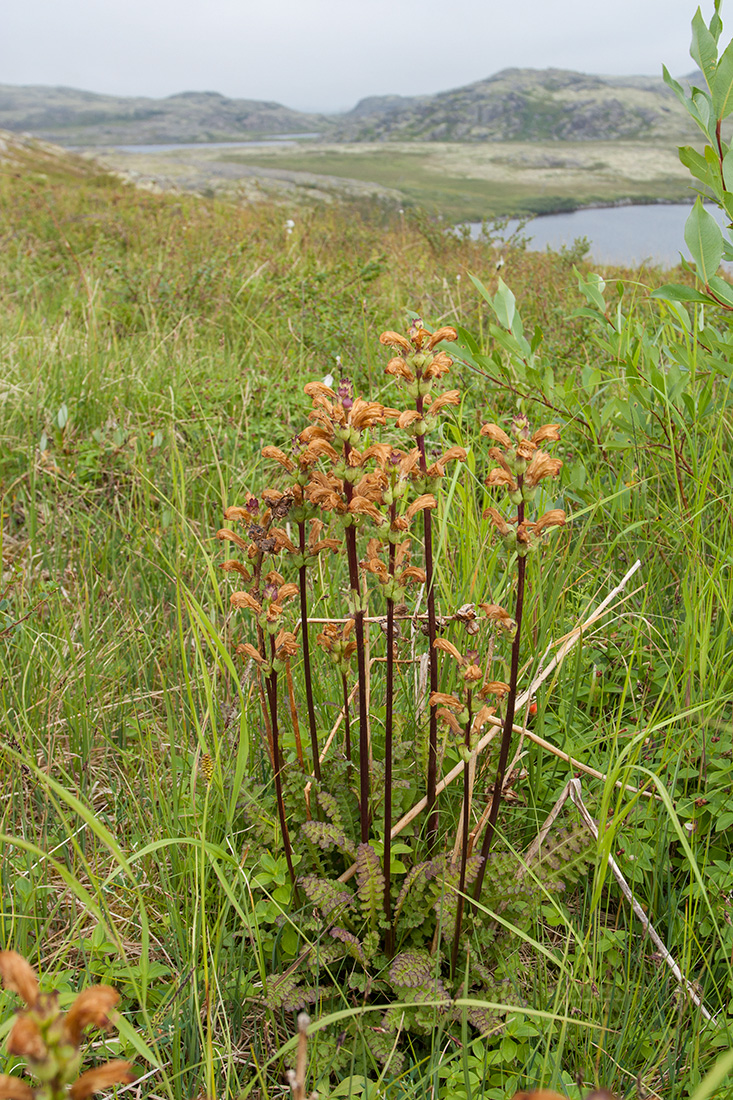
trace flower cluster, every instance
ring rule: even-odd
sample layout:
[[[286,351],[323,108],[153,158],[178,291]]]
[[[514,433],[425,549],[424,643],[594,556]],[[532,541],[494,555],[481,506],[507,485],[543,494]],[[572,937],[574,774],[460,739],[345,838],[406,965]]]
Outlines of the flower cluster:
[[[85,1028],[92,1026],[110,1030],[109,1013],[118,1001],[118,992],[109,986],[99,985],[82,990],[66,1014],[59,1010],[57,992],[41,994],[35,973],[28,963],[14,950],[0,951],[0,974],[5,988],[20,994],[27,1008],[18,1012],[7,1041],[8,1053],[25,1059],[31,1072],[40,1084],[32,1087],[18,1077],[0,1074],[0,1100],[59,1100],[68,1096],[73,1100],[83,1100],[118,1083],[131,1083],[137,1075],[128,1061],[114,1060],[79,1074],[82,1058],[79,1048]]]
[[[559,424],[546,424],[530,435],[529,424],[525,416],[514,417],[511,437],[495,423],[484,423],[480,433],[497,444],[489,449],[489,457],[498,464],[488,473],[486,486],[503,488],[508,492],[510,501],[519,508],[516,522],[508,521],[496,508],[488,507],[483,514],[485,519],[490,519],[508,549],[515,552],[521,557],[536,547],[541,533],[553,526],[564,526],[567,514],[561,509],[551,509],[534,522],[524,518],[524,505],[534,500],[540,481],[558,476],[563,462],[540,449],[540,444],[560,440]]]

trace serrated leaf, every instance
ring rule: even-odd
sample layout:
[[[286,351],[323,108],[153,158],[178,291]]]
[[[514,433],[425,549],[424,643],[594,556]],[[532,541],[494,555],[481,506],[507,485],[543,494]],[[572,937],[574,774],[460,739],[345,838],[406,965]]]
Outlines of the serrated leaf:
[[[723,252],[723,239],[721,231],[716,221],[704,207],[702,202],[698,197],[685,226],[684,237],[696,266],[698,276],[706,283],[717,271],[721,261]]]
[[[717,62],[717,43],[705,22],[699,7],[692,19],[692,43],[690,49],[691,56],[697,63],[704,75],[710,88],[715,74]]]
[[[379,859],[373,847],[367,843],[362,843],[357,847],[356,860],[357,891],[364,917],[369,923],[370,927],[374,928],[381,911],[384,887],[384,878]]]

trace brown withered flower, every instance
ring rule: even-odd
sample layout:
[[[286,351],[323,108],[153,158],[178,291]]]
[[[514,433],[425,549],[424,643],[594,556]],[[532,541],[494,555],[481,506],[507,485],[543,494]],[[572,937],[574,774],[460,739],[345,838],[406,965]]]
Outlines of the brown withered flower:
[[[564,526],[567,519],[565,511],[561,509],[552,509],[542,515],[536,522],[534,526],[534,534],[538,535],[544,530],[554,526]]]
[[[524,474],[524,480],[526,485],[533,488],[544,478],[557,476],[563,464],[561,460],[556,458],[551,457],[541,450],[534,454]]]
[[[478,606],[483,610],[489,621],[497,623],[501,627],[509,631],[514,630],[516,626],[514,619],[510,616],[508,612],[500,606],[492,603],[483,603]]]
[[[353,618],[349,618],[344,624],[331,623],[326,624],[323,631],[317,635],[316,640],[319,646],[327,653],[343,675],[348,673],[350,659],[356,651],[357,645],[356,640],[351,637],[355,623]]]
[[[21,1079],[8,1075],[0,1075],[0,1100],[68,1100],[82,1100],[113,1085],[131,1083],[138,1076],[129,1062],[117,1059],[78,1075],[82,1059],[79,1048],[85,1029],[91,1026],[107,1030],[112,1027],[109,1015],[119,999],[118,992],[109,986],[99,985],[82,990],[66,1014],[59,1010],[57,993],[40,993],[36,976],[29,964],[15,950],[0,951],[0,974],[5,988],[21,994],[26,1007],[18,1012],[7,1042],[7,1052],[26,1059],[31,1073],[42,1083],[33,1087]]]
[[[495,442],[500,443],[503,447],[507,448],[511,447],[511,439],[498,425],[491,423],[484,423],[480,430],[480,434],[487,437]]]

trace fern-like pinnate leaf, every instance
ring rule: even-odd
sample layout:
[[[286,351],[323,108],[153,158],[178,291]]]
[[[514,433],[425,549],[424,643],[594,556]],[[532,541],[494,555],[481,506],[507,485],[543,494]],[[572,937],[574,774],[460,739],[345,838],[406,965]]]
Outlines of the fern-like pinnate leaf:
[[[350,890],[343,884],[320,878],[314,875],[305,875],[300,880],[307,897],[320,911],[325,919],[332,920],[339,914],[344,912],[354,901],[354,897]]]
[[[337,926],[330,928],[330,935],[345,945],[350,955],[365,967],[368,967],[368,961],[363,949],[362,945],[357,936]]]
[[[282,1008],[288,1011],[296,1011],[306,1008],[308,1004],[314,1003],[317,997],[316,988],[300,987],[298,977],[294,974],[275,975],[269,983],[267,995],[265,999],[268,1007],[272,1009]]]
[[[302,823],[301,832],[307,840],[324,850],[334,847],[352,859],[355,855],[355,849],[339,826],[331,822],[326,822],[312,820]]]
[[[433,868],[432,861],[427,861],[416,865],[410,869],[405,877],[397,898],[394,909],[394,917],[395,921],[399,917],[409,893],[414,886],[416,890],[422,885],[423,887],[432,876],[432,872]]]
[[[364,919],[368,922],[370,929],[374,929],[382,910],[384,887],[384,879],[379,858],[373,847],[366,842],[358,846],[356,856],[357,891]]]
[[[434,907],[441,926],[441,933],[444,940],[449,939],[453,936],[457,917],[458,901],[459,896],[458,891],[460,879],[460,867],[447,865],[442,875],[437,877],[434,889],[438,894]],[[482,855],[474,854],[466,861],[465,876],[465,887],[466,891],[476,878],[482,861]]]
[[[342,815],[340,811],[338,802],[335,796],[329,792],[322,789],[317,794],[318,801],[329,819],[341,832],[345,832]]]
[[[393,959],[389,972],[390,983],[396,991],[405,992],[428,986],[432,980],[436,965],[436,960],[426,951],[414,949],[402,952]]]

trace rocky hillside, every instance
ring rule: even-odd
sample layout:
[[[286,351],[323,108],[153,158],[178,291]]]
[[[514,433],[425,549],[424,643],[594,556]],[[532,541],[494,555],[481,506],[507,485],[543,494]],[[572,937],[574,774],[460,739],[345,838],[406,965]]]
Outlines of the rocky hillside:
[[[412,98],[374,97],[361,101],[352,111],[341,117],[330,136],[331,140],[360,141],[459,141],[463,142],[556,140],[563,141],[635,140],[652,138],[681,140],[692,133],[689,118],[660,77],[602,77],[564,70],[508,69],[484,80],[436,95]]]
[[[12,131],[28,132],[38,137],[66,145],[145,144],[242,140],[268,134],[276,135],[320,131],[327,121],[322,116],[303,114],[276,103],[228,98],[214,92],[185,92],[162,99],[111,96],[61,87],[0,85],[0,127]]]
[[[76,179],[83,180],[109,174],[90,159],[85,158],[59,146],[24,134],[16,134],[0,128],[0,174],[11,175],[23,178],[31,184],[42,184],[57,177],[67,180]]]
[[[215,92],[186,92],[161,99],[110,96],[60,87],[0,85],[0,127],[68,145],[89,146],[239,141],[270,135],[317,133],[328,142],[438,141],[447,142],[524,141],[687,140],[692,134],[690,119],[659,77],[602,77],[564,70],[508,69],[484,80],[432,96],[410,97],[396,95],[374,96],[362,100],[348,113],[336,116],[304,114],[275,103],[227,98]]]

